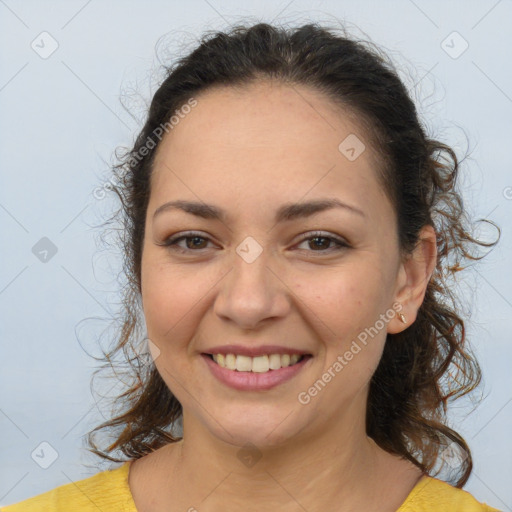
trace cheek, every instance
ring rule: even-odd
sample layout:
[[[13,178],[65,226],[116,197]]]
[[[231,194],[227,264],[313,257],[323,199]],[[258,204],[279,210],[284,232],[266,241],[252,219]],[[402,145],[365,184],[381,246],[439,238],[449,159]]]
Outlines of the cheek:
[[[149,260],[149,255],[146,263],[143,259],[141,278],[142,302],[149,337],[163,350],[167,339],[182,339],[178,334],[187,326],[188,318],[194,316],[194,307],[201,307],[197,304],[203,294],[205,289],[199,290],[193,277],[184,275],[168,265]]]
[[[298,295],[302,297],[303,302],[333,331],[342,338],[347,334],[361,329],[367,326],[369,321],[373,324],[380,313],[386,302],[386,285],[381,274],[370,266],[364,265],[360,266],[348,266],[342,269],[336,269],[323,275],[315,274],[304,275],[300,281],[295,284]]]
[[[386,338],[386,325],[379,318],[385,312],[387,305],[387,291],[389,287],[384,276],[377,265],[366,265],[361,258],[358,265],[348,265],[342,269],[338,268],[327,277],[302,279],[297,288],[310,312],[309,317],[319,326],[315,328],[324,345],[325,353],[322,363],[323,371],[337,376],[333,381],[337,383],[330,387],[332,393],[347,396],[354,394],[369,381],[380,361]]]
[[[192,359],[188,357],[191,347],[189,343],[196,335],[197,326],[200,321],[201,316],[205,314],[203,304],[207,304],[205,294],[212,285],[200,287],[200,280],[189,274],[185,275],[175,268],[165,264],[158,265],[152,262],[142,270],[142,298],[148,338],[157,346],[158,350],[153,358],[156,368],[167,386],[181,403],[186,403],[189,398],[184,391],[184,382],[191,387],[200,387],[200,382],[196,382],[196,376],[191,370]]]

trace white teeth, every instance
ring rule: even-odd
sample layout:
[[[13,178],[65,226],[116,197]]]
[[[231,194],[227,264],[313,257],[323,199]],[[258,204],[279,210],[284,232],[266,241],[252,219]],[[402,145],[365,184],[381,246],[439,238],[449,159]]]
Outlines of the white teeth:
[[[290,365],[292,365],[298,362],[300,358],[301,357],[297,354],[294,354],[290,356]]]
[[[252,358],[247,356],[239,355],[236,358],[236,370],[239,371],[251,371],[252,369]]]
[[[252,358],[252,372],[262,373],[270,371],[269,370],[269,357],[266,355],[262,355],[264,356],[259,356]]]
[[[269,357],[269,365],[270,369],[275,370],[280,369],[281,367],[281,356],[278,354],[271,354]]]
[[[231,370],[235,370],[243,372],[247,372],[264,373],[270,370],[276,370],[296,364],[301,359],[301,355],[297,354],[290,355],[288,354],[274,354],[251,357],[242,355],[228,354],[213,354],[214,361],[220,366]]]
[[[227,354],[225,357],[225,367],[231,370],[235,370],[236,368],[236,356],[233,354]],[[217,361],[219,365],[221,363]]]

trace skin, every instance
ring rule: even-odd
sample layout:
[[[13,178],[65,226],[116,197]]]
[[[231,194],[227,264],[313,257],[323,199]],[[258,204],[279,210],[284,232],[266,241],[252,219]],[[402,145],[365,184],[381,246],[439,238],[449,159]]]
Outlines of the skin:
[[[415,253],[403,258],[399,251],[395,212],[378,179],[376,168],[378,159],[357,120],[335,106],[318,92],[303,87],[259,81],[241,89],[222,87],[197,95],[198,105],[162,140],[155,159],[142,258],[142,299],[149,339],[158,347],[155,364],[165,382],[183,406],[184,440],[164,447],[131,464],[129,482],[138,510],[262,511],[279,507],[285,512],[331,510],[334,502],[338,511],[367,510],[396,511],[422,475],[420,470],[409,462],[384,451],[365,435],[365,412],[369,382],[379,362],[387,333],[397,333],[414,322],[435,264],[435,233],[431,227],[424,227]],[[212,375],[200,354],[212,346],[233,343],[251,345],[279,344],[311,353],[314,357],[290,380],[267,391],[237,391],[222,384]],[[371,326],[397,302],[401,302],[407,325],[394,316],[306,406],[296,398],[324,374],[365,328]],[[283,203],[334,197],[361,210],[361,215],[338,207],[307,217],[275,224],[274,213]],[[174,208],[152,218],[158,206],[176,199],[202,201],[227,210],[225,221],[199,218]],[[349,134],[356,134],[367,148],[355,161],[349,161],[337,148]],[[249,264],[235,250],[248,235],[254,238],[264,251]],[[346,240],[350,246],[337,250],[334,241],[301,241],[299,235],[316,231]],[[178,244],[187,253],[161,245],[172,235],[192,230],[201,232],[199,240],[183,240]],[[249,441],[260,458],[251,468],[242,464],[236,453]]]

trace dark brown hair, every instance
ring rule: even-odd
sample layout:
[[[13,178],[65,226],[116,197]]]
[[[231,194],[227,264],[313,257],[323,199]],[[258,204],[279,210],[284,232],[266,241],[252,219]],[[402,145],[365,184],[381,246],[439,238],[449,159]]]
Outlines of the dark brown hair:
[[[462,456],[455,483],[459,488],[465,484],[472,470],[471,452],[464,439],[446,424],[447,401],[473,391],[481,379],[481,370],[466,341],[464,322],[458,312],[458,303],[449,283],[466,262],[483,258],[475,249],[494,245],[473,238],[456,185],[459,168],[457,156],[449,146],[428,137],[418,118],[415,106],[389,59],[374,45],[355,40],[313,23],[289,30],[261,23],[250,27],[238,26],[227,32],[208,33],[194,50],[167,69],[165,79],[153,97],[146,122],[132,149],[125,152],[114,169],[115,189],[121,203],[117,216],[122,222],[120,241],[124,256],[124,274],[126,278],[121,328],[113,350],[106,354],[107,366],[112,363],[111,357],[122,350],[129,367],[131,382],[115,402],[120,408],[117,414],[88,433],[90,451],[110,461],[123,462],[109,454],[118,449],[129,459],[139,458],[180,438],[171,432],[173,424],[181,417],[182,406],[169,390],[153,364],[143,364],[137,337],[140,321],[141,258],[152,167],[159,140],[155,135],[194,96],[214,86],[243,86],[257,80],[278,80],[291,86],[300,85],[311,87],[361,119],[380,158],[380,177],[397,215],[400,246],[404,256],[414,250],[422,226],[433,225],[437,234],[438,260],[415,322],[399,334],[388,334],[382,358],[371,380],[367,406],[367,434],[385,450],[410,460],[425,472],[432,473],[444,448],[454,442]],[[115,441],[101,451],[93,440],[94,433],[103,429],[115,433]]]

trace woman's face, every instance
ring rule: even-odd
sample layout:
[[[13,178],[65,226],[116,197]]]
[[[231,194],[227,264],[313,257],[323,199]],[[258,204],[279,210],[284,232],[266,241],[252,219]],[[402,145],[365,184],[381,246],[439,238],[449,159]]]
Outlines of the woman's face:
[[[395,213],[378,180],[374,155],[362,129],[320,94],[303,87],[260,83],[238,90],[222,87],[196,96],[197,104],[162,140],[155,160],[142,257],[142,298],[149,340],[155,345],[155,364],[164,381],[183,406],[185,428],[199,429],[231,444],[273,445],[338,428],[342,423],[363,429],[368,383],[378,364],[388,332],[397,332],[396,295],[403,282],[397,237]],[[159,208],[173,200],[212,205],[208,215],[196,215],[176,207]],[[222,368],[208,354],[233,353],[223,359],[251,372]],[[268,365],[285,366],[288,358],[276,356],[293,353],[309,355],[294,366],[266,370]],[[308,202],[339,201],[342,206],[323,209],[303,208]],[[166,247],[167,239],[190,236]],[[298,204],[284,216],[283,208]]]

